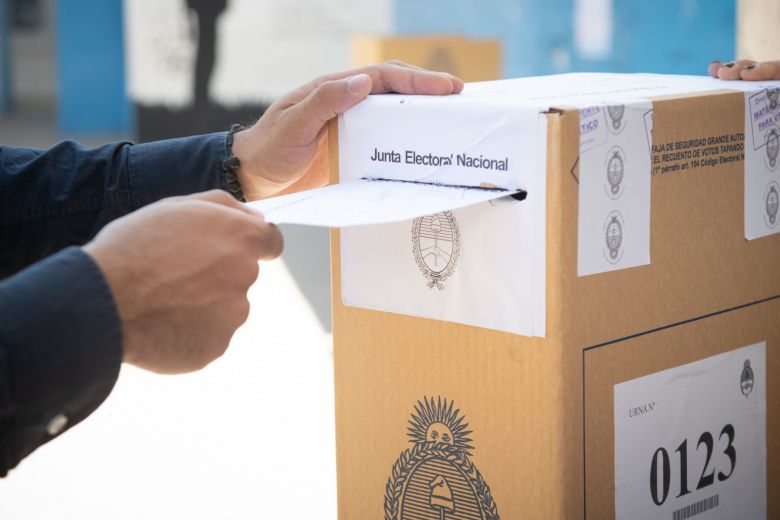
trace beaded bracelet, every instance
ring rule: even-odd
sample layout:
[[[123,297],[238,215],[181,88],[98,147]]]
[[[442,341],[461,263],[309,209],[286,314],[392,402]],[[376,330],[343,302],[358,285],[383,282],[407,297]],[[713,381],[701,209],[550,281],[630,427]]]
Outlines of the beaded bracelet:
[[[241,186],[238,180],[237,171],[240,166],[240,161],[238,157],[234,155],[232,149],[234,134],[245,129],[245,127],[239,124],[233,124],[227,134],[226,143],[228,153],[228,157],[221,162],[221,167],[224,172],[228,191],[232,196],[241,202],[247,202]]]

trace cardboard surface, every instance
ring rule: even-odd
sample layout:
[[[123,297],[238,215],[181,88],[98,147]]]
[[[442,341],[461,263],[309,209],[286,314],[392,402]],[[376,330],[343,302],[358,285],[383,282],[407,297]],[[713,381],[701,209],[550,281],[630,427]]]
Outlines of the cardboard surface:
[[[447,72],[458,76],[468,82],[494,80],[500,77],[501,46],[499,40],[491,39],[473,39],[457,36],[430,36],[406,37],[402,36],[386,37],[358,36],[352,40],[352,63],[355,68],[391,60],[400,60],[410,64],[433,70]]]
[[[425,398],[445,398],[462,411],[472,433],[476,465],[482,473],[504,518],[519,518],[530,510],[550,518],[564,518],[564,504],[559,497],[563,476],[562,386],[558,369],[561,353],[555,346],[561,327],[557,316],[548,315],[548,338],[529,338],[472,327],[343,306],[340,287],[339,231],[331,232],[333,257],[334,355],[336,391],[337,466],[339,473],[339,517],[343,519],[382,518],[385,486],[399,455],[411,446],[407,439],[407,426],[415,404]],[[338,163],[336,128],[330,127],[331,171],[336,172]],[[548,221],[548,244],[555,244],[551,235],[559,226],[559,219],[552,214]],[[560,281],[548,275],[548,296]],[[557,126],[551,125],[549,135],[556,136]],[[557,247],[552,246],[548,254],[557,254]],[[522,503],[512,498],[522,494]]]
[[[463,449],[473,483],[482,483],[469,493],[489,513],[494,505],[500,518],[610,518],[614,515],[611,387],[615,382],[696,360],[732,348],[766,340],[768,377],[777,372],[780,335],[780,303],[763,303],[736,312],[730,309],[780,295],[780,235],[747,242],[743,232],[743,177],[741,161],[654,175],[651,181],[651,265],[585,277],[577,277],[577,231],[579,112],[565,109],[548,113],[547,254],[547,337],[528,338],[472,327],[347,307],[341,301],[338,231],[332,233],[334,337],[339,518],[344,519],[391,518],[416,519],[446,509],[447,518],[471,518],[447,509],[447,500],[419,490],[413,502],[410,475],[436,456],[414,445],[406,430],[429,415],[451,425],[468,423],[470,449]],[[654,100],[654,144],[743,131],[744,103],[742,93],[721,93]],[[769,519],[780,514],[780,481],[772,466],[779,447],[777,381],[771,380],[767,392],[767,414]],[[332,124],[330,138],[332,180],[338,179],[337,130]],[[453,401],[461,423],[441,412],[438,399]],[[638,335],[642,336],[595,350],[591,347]],[[681,324],[720,311],[719,316]],[[438,453],[441,460],[453,451]],[[453,479],[453,494],[460,489]]]
[[[765,341],[767,345],[766,359],[767,379],[766,399],[767,407],[767,446],[768,518],[775,518],[780,510],[780,496],[777,491],[777,483],[780,478],[780,438],[777,434],[780,423],[776,404],[780,399],[780,379],[771,376],[780,370],[780,357],[777,346],[780,342],[780,329],[777,324],[780,313],[780,298],[668,328],[661,331],[587,350],[583,353],[585,385],[584,407],[585,429],[585,458],[584,462],[586,497],[584,508],[588,518],[612,518],[614,514],[614,429],[613,390],[614,384],[733,350],[743,346]],[[722,383],[738,388],[739,374],[735,373],[733,380]],[[711,488],[717,491],[717,483]]]

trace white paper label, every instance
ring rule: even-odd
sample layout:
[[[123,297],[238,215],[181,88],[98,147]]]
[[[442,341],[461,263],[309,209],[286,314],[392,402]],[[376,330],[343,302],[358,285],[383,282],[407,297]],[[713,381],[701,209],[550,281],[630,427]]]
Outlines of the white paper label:
[[[778,155],[780,148],[780,87],[772,86],[753,92],[745,92],[745,181],[744,200],[745,238],[755,239],[780,232],[780,159]]]
[[[494,201],[400,223],[348,228],[341,231],[342,280],[342,295],[344,304],[454,322],[531,336],[534,332],[533,255],[532,206],[509,198]]]
[[[523,188],[529,193],[523,202],[505,198],[456,210],[434,209],[423,217],[394,224],[348,228],[341,231],[342,295],[344,304],[466,324],[530,336],[544,336],[546,311],[545,269],[546,182],[546,117],[538,108],[506,100],[472,97],[467,92],[455,97],[377,95],[345,113],[339,120],[340,180],[345,183],[364,176],[472,186],[488,183],[504,188]]]
[[[615,475],[615,518],[632,520],[653,519],[683,520],[694,516],[708,520],[765,520],[767,512],[766,475],[766,343],[762,342],[681,366],[615,385],[614,389]]]
[[[473,98],[465,94],[449,96],[411,96],[393,95],[371,96],[364,102],[344,113],[339,120],[340,181],[370,176],[382,178],[474,186],[486,183],[509,189],[519,188],[528,190],[534,173],[530,166],[540,149],[534,149],[539,108],[533,106]]]
[[[582,276],[649,264],[650,260],[650,151],[647,145],[652,130],[651,103],[643,101],[585,108],[580,111],[579,213],[578,224],[578,275]]]

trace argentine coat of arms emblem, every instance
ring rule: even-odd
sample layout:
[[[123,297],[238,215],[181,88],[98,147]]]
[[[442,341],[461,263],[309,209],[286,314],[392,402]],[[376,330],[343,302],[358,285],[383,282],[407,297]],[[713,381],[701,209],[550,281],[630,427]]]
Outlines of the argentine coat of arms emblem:
[[[780,89],[776,88],[767,88],[766,91],[767,98],[769,102],[769,110],[774,111],[778,106],[778,98],[780,93]]]
[[[776,128],[772,128],[767,135],[766,142],[766,152],[769,168],[774,169],[780,149],[780,137],[778,136],[778,132]]]
[[[765,196],[765,218],[767,223],[770,227],[774,227],[777,221],[777,217],[780,206],[780,193],[778,190],[778,185],[772,181],[768,187]]]
[[[467,424],[459,409],[454,409],[454,402],[446,399],[425,397],[422,401],[418,401],[409,422],[408,433],[412,446],[403,451],[393,466],[391,475],[387,482],[384,502],[385,520],[500,520],[496,505],[484,478],[469,458],[473,449]]]
[[[618,105],[611,105],[607,106],[607,113],[611,121],[612,127],[612,131],[616,133],[620,132],[622,130],[623,122],[623,117],[625,113],[625,105],[622,104]]]
[[[744,362],[743,369],[740,376],[740,387],[741,391],[745,397],[748,397],[752,391],[754,386],[754,373],[752,369],[750,364],[750,360],[745,360]]]
[[[605,240],[610,262],[615,262],[619,259],[620,251],[623,241],[623,225],[620,218],[620,214],[616,212],[612,212],[609,216],[605,228]]]
[[[415,218],[412,227],[412,242],[413,252],[417,266],[428,281],[428,288],[436,287],[440,290],[444,289],[443,282],[453,274],[457,266],[460,250],[460,235],[457,221],[450,211]]]

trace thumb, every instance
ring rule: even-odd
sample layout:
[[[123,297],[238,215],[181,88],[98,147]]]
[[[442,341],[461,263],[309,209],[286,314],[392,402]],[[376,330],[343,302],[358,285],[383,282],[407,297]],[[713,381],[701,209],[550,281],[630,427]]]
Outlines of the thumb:
[[[372,91],[372,80],[368,74],[358,74],[343,79],[327,81],[320,84],[305,98],[292,109],[289,121],[291,134],[298,134],[303,142],[311,142],[317,137],[324,126],[329,120],[360,102]]]

